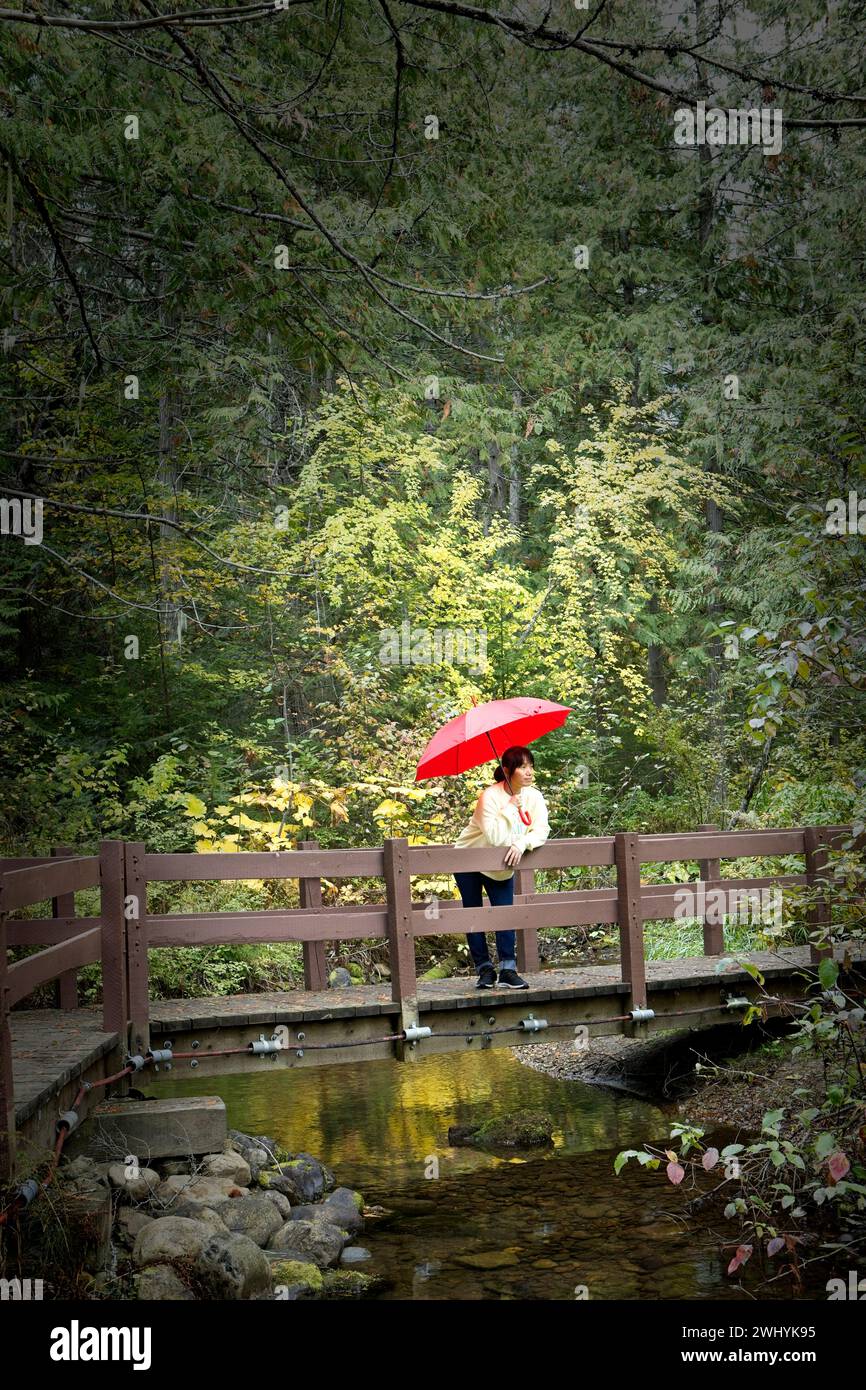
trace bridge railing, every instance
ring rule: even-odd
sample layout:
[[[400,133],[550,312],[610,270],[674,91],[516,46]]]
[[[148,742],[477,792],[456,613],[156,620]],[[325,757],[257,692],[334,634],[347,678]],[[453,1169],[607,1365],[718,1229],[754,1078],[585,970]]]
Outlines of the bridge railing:
[[[724,911],[710,912],[708,901],[716,889],[728,895],[807,885],[817,889],[807,920],[812,928],[829,928],[832,914],[826,875],[830,852],[841,849],[852,830],[846,826],[720,832],[715,826],[675,835],[622,832],[611,836],[551,840],[524,858],[516,872],[515,906],[464,909],[457,899],[413,899],[412,878],[502,867],[502,850],[409,845],[405,838],[391,838],[378,848],[324,850],[310,840],[287,852],[220,854],[153,854],[141,843],[102,841],[99,856],[76,857],[65,848],[50,859],[0,860],[0,1173],[7,1170],[15,1133],[9,1012],[39,986],[57,977],[61,982],[61,1006],[74,1008],[75,996],[63,990],[83,965],[100,960],[103,974],[103,1027],[138,1052],[149,1048],[149,950],[155,947],[291,941],[303,942],[306,989],[315,990],[326,985],[324,942],[381,938],[388,942],[392,999],[399,1004],[402,1028],[418,1022],[415,940],[420,936],[513,928],[517,934],[519,967],[538,968],[537,930],[585,924],[618,925],[622,978],[628,985],[632,1009],[647,1003],[643,922],[678,916],[703,919],[704,954],[722,953]],[[299,908],[155,915],[148,911],[148,885],[156,882],[298,879]],[[536,871],[595,866],[615,870],[615,886],[536,893]],[[385,891],[381,903],[323,906],[321,879],[382,878]],[[721,876],[721,860],[802,855],[804,872],[737,878]],[[640,867],[673,861],[698,862],[699,878],[688,883],[642,883]],[[75,891],[100,887],[99,916],[75,916]],[[50,898],[53,917],[16,920],[8,914]],[[41,946],[41,951],[9,965],[8,947]],[[684,889],[695,892],[695,911],[681,910]],[[811,947],[812,960],[819,960],[828,948]]]
[[[392,995],[407,1022],[417,1021],[416,937],[512,928],[517,932],[519,969],[538,968],[538,929],[598,923],[619,926],[622,976],[637,1007],[646,1003],[646,978],[643,923],[676,916],[703,917],[704,954],[723,952],[723,915],[704,906],[714,891],[750,893],[819,883],[831,850],[840,848],[851,828],[837,826],[721,832],[714,826],[680,834],[619,833],[610,836],[552,840],[525,857],[517,870],[514,907],[464,909],[458,900],[419,901],[412,896],[412,878],[502,867],[502,850],[409,845],[404,838],[391,838],[378,848],[324,850],[310,840],[286,852],[155,854],[140,843],[103,842],[98,857],[2,862],[0,994],[4,1014],[38,985],[96,959],[103,962],[103,1026],[122,1033],[131,1022],[130,1045],[139,1050],[148,1046],[149,994],[148,951],[157,947],[297,941],[303,943],[306,989],[326,986],[325,942],[383,938],[388,944]],[[148,885],[156,882],[298,879],[299,908],[159,914],[148,911]],[[535,872],[576,867],[608,868],[615,871],[614,886],[536,893]],[[366,904],[323,906],[321,879],[382,878],[383,901]],[[803,873],[723,879],[722,859],[803,855]],[[700,878],[689,883],[641,883],[641,867],[673,861],[698,861]],[[74,891],[101,886],[100,917],[75,918]],[[7,921],[8,912],[49,897],[55,902],[53,918]],[[7,967],[5,946],[46,946],[40,953]],[[809,911],[814,926],[829,923],[830,906],[825,897]],[[696,892],[696,911],[682,911],[682,892],[688,887]]]
[[[121,844],[105,841],[99,855],[76,857],[64,849],[50,859],[0,860],[0,1174],[7,1175],[14,1170],[15,1113],[9,1011],[40,986],[59,978],[61,986],[61,1007],[74,1009],[77,970],[100,960],[103,973],[103,1026],[106,1032],[126,1034],[126,996],[123,915],[123,857]],[[74,892],[99,887],[100,891],[100,916],[76,918]],[[53,916],[46,919],[9,920],[10,913],[51,899]],[[40,946],[44,948],[9,964],[9,947]]]
[[[311,841],[292,851],[252,853],[151,854],[142,843],[125,845],[125,883],[129,1004],[134,1046],[147,1046],[149,1010],[147,951],[155,947],[288,941],[304,942],[305,988],[322,989],[326,982],[324,942],[383,938],[388,942],[392,997],[401,1007],[404,1024],[417,1022],[416,937],[427,935],[513,929],[517,932],[519,967],[538,968],[538,929],[588,924],[617,924],[619,929],[622,975],[637,1008],[647,1002],[643,923],[675,916],[684,889],[702,890],[704,905],[714,892],[751,895],[765,889],[804,886],[818,883],[831,850],[840,848],[851,829],[838,826],[720,832],[715,826],[681,834],[640,835],[631,831],[604,837],[551,840],[525,858],[517,870],[515,906],[464,909],[458,900],[418,901],[412,894],[412,877],[502,868],[502,850],[409,845],[405,838],[388,838],[382,848],[323,850]],[[258,911],[151,914],[148,910],[148,885],[153,882],[297,878],[301,907]],[[590,866],[614,868],[617,881],[613,887],[537,893],[533,879],[537,870]],[[385,895],[380,903],[322,906],[321,878],[330,880],[360,877],[383,879]],[[721,859],[803,855],[804,872],[723,879]],[[697,860],[701,877],[689,884],[641,884],[641,865]],[[680,910],[680,916],[703,917],[705,955],[723,952],[723,914],[702,905],[694,913]],[[813,925],[829,921],[829,903],[821,902],[809,912]]]

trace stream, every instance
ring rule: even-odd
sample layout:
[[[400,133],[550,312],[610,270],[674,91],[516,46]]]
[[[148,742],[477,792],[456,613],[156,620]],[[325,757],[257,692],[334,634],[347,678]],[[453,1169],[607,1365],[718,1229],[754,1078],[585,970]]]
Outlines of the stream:
[[[155,1097],[220,1094],[226,1103],[229,1126],[251,1134],[268,1134],[291,1152],[305,1151],[327,1163],[340,1184],[360,1190],[367,1204],[384,1206],[391,1216],[369,1222],[361,1241],[374,1255],[361,1268],[389,1279],[383,1299],[710,1300],[749,1298],[726,1275],[718,1244],[734,1235],[717,1216],[713,1232],[681,1216],[689,1191],[672,1187],[662,1169],[653,1172],[630,1164],[616,1177],[612,1163],[618,1150],[667,1141],[675,1109],[575,1081],[558,1080],[522,1065],[507,1048],[473,1055],[437,1054],[411,1064],[383,1061],[232,1075],[203,1081],[174,1072],[153,1078],[147,1093]],[[449,1125],[471,1125],[519,1109],[542,1109],[555,1120],[554,1147],[498,1155],[446,1144]],[[759,1298],[791,1298],[790,1284],[784,1280],[755,1292]],[[825,1298],[825,1274],[815,1289],[803,1288],[801,1298]],[[759,1269],[743,1282],[758,1284]]]

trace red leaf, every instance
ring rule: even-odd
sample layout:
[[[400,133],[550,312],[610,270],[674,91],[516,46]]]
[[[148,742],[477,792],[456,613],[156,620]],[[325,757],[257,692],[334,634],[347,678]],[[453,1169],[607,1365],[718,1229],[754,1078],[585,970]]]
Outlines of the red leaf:
[[[738,1248],[727,1269],[727,1274],[733,1274],[750,1258],[753,1248],[751,1245],[741,1245]]]
[[[706,1171],[710,1171],[717,1163],[719,1159],[719,1152],[717,1148],[711,1147],[706,1150],[702,1157],[702,1166]]]
[[[444,402],[442,414],[442,418],[446,419],[450,416],[451,410],[451,400],[449,399]]]
[[[684,1170],[680,1164],[676,1162],[669,1162],[666,1169],[667,1175],[672,1183],[676,1185],[682,1181],[685,1175]]]
[[[833,1179],[834,1184],[840,1181],[850,1169],[850,1163],[844,1153],[838,1152],[831,1156],[829,1163],[829,1170],[830,1174]]]

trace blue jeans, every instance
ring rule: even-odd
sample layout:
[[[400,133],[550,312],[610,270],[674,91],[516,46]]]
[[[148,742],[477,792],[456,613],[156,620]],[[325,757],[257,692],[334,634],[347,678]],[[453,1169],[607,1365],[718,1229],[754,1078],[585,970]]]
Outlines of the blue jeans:
[[[506,906],[514,904],[514,877],[504,880],[492,880],[479,871],[454,873],[464,908],[482,907],[482,889],[486,889],[490,906]],[[495,931],[496,945],[500,970],[507,969],[516,970],[515,945],[517,933],[513,930]],[[478,971],[486,964],[491,964],[485,932],[474,932],[466,934],[473,963]]]

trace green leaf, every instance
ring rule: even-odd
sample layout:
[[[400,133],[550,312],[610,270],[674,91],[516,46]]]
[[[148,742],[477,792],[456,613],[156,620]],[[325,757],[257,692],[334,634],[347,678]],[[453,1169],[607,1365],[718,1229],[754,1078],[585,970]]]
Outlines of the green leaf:
[[[820,983],[824,989],[829,990],[835,986],[839,975],[839,964],[832,958],[826,957],[819,963],[818,974]]]

